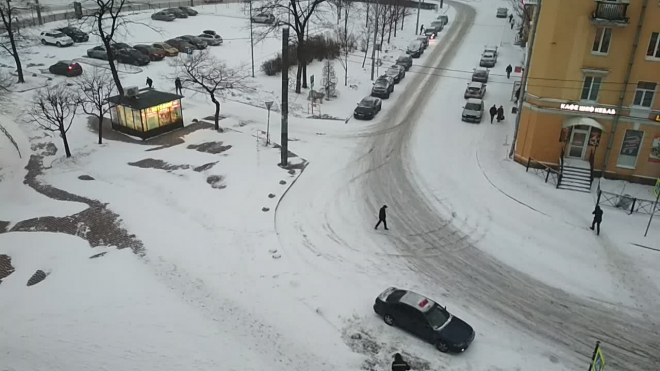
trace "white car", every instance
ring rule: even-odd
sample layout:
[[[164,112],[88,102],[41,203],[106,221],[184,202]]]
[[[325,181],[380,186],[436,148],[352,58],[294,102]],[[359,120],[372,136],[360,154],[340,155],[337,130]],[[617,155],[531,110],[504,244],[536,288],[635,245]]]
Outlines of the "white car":
[[[484,53],[489,53],[489,52],[493,54],[497,59],[498,55],[498,47],[496,46],[490,46],[486,45],[484,49]]]
[[[197,37],[202,40],[206,42],[207,42],[208,45],[215,46],[220,45],[224,42],[223,41],[222,37],[216,34],[217,35],[206,34],[208,33],[203,33],[197,36]]]
[[[497,59],[493,53],[489,52],[484,52],[481,57],[479,66],[482,67],[494,67]]]
[[[273,14],[267,13],[261,13],[251,17],[253,23],[270,24],[275,23],[275,18]]]
[[[59,47],[74,45],[74,41],[70,37],[59,31],[45,31],[40,33],[40,38],[42,45],[55,45]]]
[[[499,18],[506,18],[508,15],[508,9],[506,8],[501,7],[497,9],[496,17]]]

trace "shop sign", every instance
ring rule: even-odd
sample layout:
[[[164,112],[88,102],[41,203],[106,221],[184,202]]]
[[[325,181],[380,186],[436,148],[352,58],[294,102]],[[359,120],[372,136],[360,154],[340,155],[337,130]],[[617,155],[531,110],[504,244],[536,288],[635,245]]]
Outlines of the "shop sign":
[[[660,122],[660,114],[658,114],[657,116],[656,114],[655,120],[656,122]]]
[[[653,140],[651,150],[649,154],[649,161],[651,162],[660,163],[660,136],[656,136]]]
[[[635,157],[639,154],[639,149],[641,145],[644,133],[643,131],[635,130],[626,130],[623,141],[620,153],[622,155],[631,156]]]
[[[585,106],[577,104],[563,103],[559,106],[563,110],[583,112],[592,113],[598,113],[600,114],[615,115],[617,111],[613,108],[609,108],[590,106]]]

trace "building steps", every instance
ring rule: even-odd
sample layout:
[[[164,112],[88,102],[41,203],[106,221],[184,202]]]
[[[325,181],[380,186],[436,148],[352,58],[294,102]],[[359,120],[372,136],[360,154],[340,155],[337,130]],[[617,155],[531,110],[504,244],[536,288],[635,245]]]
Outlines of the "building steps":
[[[591,172],[590,168],[579,167],[577,166],[564,165],[562,170],[561,179],[558,188],[589,193],[591,192]]]

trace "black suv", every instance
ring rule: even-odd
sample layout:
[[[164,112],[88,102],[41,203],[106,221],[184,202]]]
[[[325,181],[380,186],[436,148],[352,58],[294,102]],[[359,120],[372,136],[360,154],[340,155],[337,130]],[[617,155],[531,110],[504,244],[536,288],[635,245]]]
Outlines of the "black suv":
[[[128,64],[132,64],[138,66],[142,66],[146,65],[150,63],[150,58],[142,53],[135,49],[131,48],[132,49],[122,49],[114,50],[116,60],[122,63]]]
[[[385,323],[391,326],[397,326],[434,345],[440,352],[462,352],[466,350],[476,336],[472,327],[464,321],[448,312],[445,307],[442,307],[433,301],[421,295],[411,291],[390,287],[381,293],[376,299],[373,307],[375,312],[383,318]]]
[[[369,96],[362,99],[354,111],[354,117],[357,119],[373,119],[378,112],[382,109],[382,103],[381,99]]]
[[[63,33],[68,36],[75,42],[87,42],[89,39],[89,35],[86,33],[78,29],[79,28],[71,27],[68,26],[66,27],[55,29]]]

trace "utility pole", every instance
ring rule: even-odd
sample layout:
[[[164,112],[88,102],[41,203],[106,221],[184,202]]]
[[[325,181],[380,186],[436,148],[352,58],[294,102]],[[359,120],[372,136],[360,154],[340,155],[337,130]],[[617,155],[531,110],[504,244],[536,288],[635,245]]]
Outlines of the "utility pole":
[[[35,0],[35,4],[39,25],[43,25],[43,21],[41,11],[41,7],[39,3],[39,0]]]
[[[252,11],[252,0],[250,0],[249,2],[250,30],[251,50],[251,65],[252,75],[253,79],[255,77],[254,64],[254,53],[253,32]]]
[[[377,46],[378,23],[379,17],[379,1],[376,2],[375,15],[375,21],[374,34],[373,45],[371,61],[371,78],[372,82],[374,80],[375,66],[376,44]]]
[[[418,0],[417,14],[417,18],[415,30],[415,35],[419,34],[418,33],[418,30],[420,30],[419,25],[419,21],[421,5],[421,0]]]
[[[281,161],[280,166],[285,168],[288,164],[288,79],[289,59],[288,52],[289,32],[289,28],[285,27],[282,31],[282,92],[281,115]]]
[[[527,54],[520,87],[520,92],[518,106],[518,112],[517,112],[513,137],[509,154],[509,158],[513,158],[515,153],[515,147],[517,139],[522,112],[523,104],[525,100],[526,90],[533,49],[534,44],[543,0],[539,0],[535,13],[533,21],[533,27],[530,40],[528,47]]]
[[[651,215],[649,219],[644,236],[645,237],[647,236],[652,220],[658,205],[658,202],[660,198],[660,191],[658,191],[656,197],[653,207],[651,210]],[[656,181],[658,182],[657,184],[660,184],[660,180]],[[656,188],[658,188],[657,185],[656,186]]]

